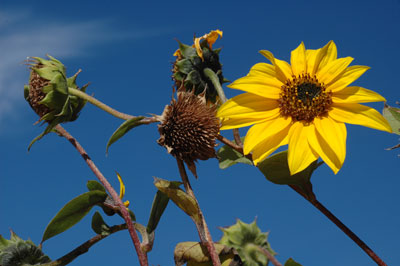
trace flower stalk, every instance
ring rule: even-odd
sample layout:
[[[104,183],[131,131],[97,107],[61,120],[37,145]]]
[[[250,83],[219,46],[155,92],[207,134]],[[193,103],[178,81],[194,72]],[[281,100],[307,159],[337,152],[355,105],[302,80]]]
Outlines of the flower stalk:
[[[55,128],[59,135],[67,139],[77,150],[81,155],[89,167],[105,188],[110,194],[113,199],[119,208],[123,218],[127,224],[128,230],[134,245],[141,266],[148,266],[147,254],[142,251],[140,245],[140,241],[138,236],[133,225],[131,218],[125,206],[117,193],[108,181],[96,166],[84,149],[75,138],[71,135],[61,126],[57,125]]]
[[[199,208],[199,215],[201,218],[201,222],[195,222],[199,235],[202,245],[206,246],[207,249],[212,261],[214,266],[220,266],[221,264],[220,260],[215,248],[211,235],[200,207]],[[178,158],[176,158],[179,170],[184,186],[185,190],[196,202],[199,207],[199,205],[191,186],[186,172],[184,164],[182,160]]]

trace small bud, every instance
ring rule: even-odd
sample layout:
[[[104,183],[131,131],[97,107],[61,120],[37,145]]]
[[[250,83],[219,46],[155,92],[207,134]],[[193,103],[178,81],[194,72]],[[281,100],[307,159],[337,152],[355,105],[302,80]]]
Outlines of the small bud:
[[[214,149],[216,145],[215,140],[219,132],[219,120],[215,116],[216,106],[207,106],[204,94],[196,95],[192,92],[187,92],[183,87],[178,90],[177,96],[177,100],[172,99],[171,104],[166,106],[162,115],[157,117],[161,124],[158,125],[160,136],[158,140],[159,145],[164,146],[170,154],[179,159],[183,160],[191,171],[197,178],[196,169],[194,162],[199,159],[203,161],[217,156]]]
[[[197,95],[201,94],[205,89],[207,102],[216,103],[218,100],[218,94],[212,82],[204,74],[204,69],[208,68],[214,71],[217,75],[221,84],[228,81],[222,76],[222,66],[219,60],[219,55],[220,49],[212,49],[212,46],[219,36],[222,36],[222,31],[216,30],[204,35],[204,36],[194,39],[194,44],[191,46],[183,44],[179,42],[179,48],[173,55],[177,57],[173,67],[173,78],[176,88],[183,86],[188,90],[194,89],[194,94]]]

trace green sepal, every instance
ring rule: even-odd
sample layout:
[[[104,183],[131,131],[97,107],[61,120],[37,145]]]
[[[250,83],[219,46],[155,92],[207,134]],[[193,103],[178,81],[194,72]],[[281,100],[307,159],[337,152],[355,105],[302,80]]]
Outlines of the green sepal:
[[[94,191],[98,190],[99,191],[106,192],[106,190],[103,186],[102,184],[95,180],[89,180],[86,185],[89,191]]]
[[[106,148],[106,153],[108,153],[108,148],[115,142],[122,137],[128,132],[132,129],[143,124],[141,121],[144,117],[142,116],[138,116],[140,117],[135,117],[131,119],[125,121],[120,125],[118,129],[114,131],[114,132],[108,141]]]
[[[180,73],[187,74],[193,70],[193,65],[190,59],[183,59],[181,60],[176,62],[176,65]]]
[[[76,224],[82,219],[86,216],[93,206],[103,203],[107,197],[107,193],[102,191],[96,190],[94,191],[90,191],[82,194],[68,202],[56,215],[50,222],[47,226],[43,235],[41,243],[67,230]]]
[[[386,104],[385,103],[383,111],[383,115],[389,123],[391,127],[394,134],[396,134],[400,135],[400,108],[398,108],[392,107]]]
[[[29,96],[29,86],[28,85],[24,85],[24,96],[25,100],[27,100],[28,102]]]
[[[298,263],[291,258],[290,258],[285,262],[284,266],[302,266],[302,265]]]
[[[168,196],[161,192],[162,191],[157,191],[152,204],[150,215],[147,225],[146,229],[149,234],[153,232],[156,228],[159,222],[161,217],[165,210],[168,204],[169,200]]]
[[[213,264],[209,255],[207,248],[198,242],[182,242],[177,244],[174,251],[174,260],[176,266],[181,266],[185,264],[185,262],[187,266],[212,266]],[[232,261],[236,255],[234,249],[228,247],[222,244],[214,243],[215,250],[219,257],[220,258],[221,266],[229,266]]]
[[[194,199],[188,194],[178,187],[182,182],[164,180],[159,178],[155,178],[154,183],[157,189],[169,197],[175,204],[195,221],[200,223],[201,219],[199,215],[199,207],[195,199]]]
[[[307,168],[300,172],[292,176],[289,169],[287,156],[288,152],[284,151],[276,154],[267,158],[261,162],[257,165],[258,169],[262,172],[266,179],[276,184],[283,185],[292,185],[298,188],[310,198],[314,198],[315,196],[312,190],[312,185],[310,181],[311,177],[313,173],[323,162],[318,163],[317,160],[310,164]]]
[[[219,163],[220,170],[221,169],[225,169],[238,163],[242,163],[250,165],[253,165],[253,162],[234,149],[227,145],[223,145],[217,152],[217,156]],[[243,142],[244,138],[244,137],[240,138]]]
[[[179,48],[179,49],[184,59],[185,58],[191,58],[197,56],[198,56],[195,48],[191,46],[184,44],[179,41],[178,40]]]
[[[110,234],[110,228],[105,222],[101,215],[97,210],[92,217],[91,227],[96,234],[100,234],[101,235],[106,236]]]
[[[33,139],[30,143],[28,147],[28,151],[30,151],[31,148],[34,143],[42,138],[49,133],[53,131],[54,127],[58,124],[57,121],[53,121],[52,123],[48,124],[48,125],[44,131],[39,135]]]

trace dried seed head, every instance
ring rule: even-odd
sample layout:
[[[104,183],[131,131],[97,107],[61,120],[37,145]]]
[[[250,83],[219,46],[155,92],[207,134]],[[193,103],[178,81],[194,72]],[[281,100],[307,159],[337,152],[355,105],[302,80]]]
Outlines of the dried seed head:
[[[166,106],[162,115],[158,117],[161,124],[158,125],[160,136],[157,142],[166,148],[170,154],[179,159],[185,161],[192,173],[197,177],[196,170],[194,162],[199,159],[203,161],[216,156],[214,148],[216,145],[215,140],[219,132],[219,120],[215,116],[216,106],[207,106],[204,94],[196,96],[193,92],[187,92],[182,87],[177,94],[177,100],[172,99],[171,104]]]
[[[43,88],[49,84],[49,81],[41,77],[33,68],[41,68],[44,66],[41,64],[37,64],[33,66],[32,65],[31,70],[29,82],[29,96],[28,101],[33,110],[38,114],[40,118],[42,117],[50,111],[50,110],[46,105],[39,103],[43,100],[46,95],[43,91]]]

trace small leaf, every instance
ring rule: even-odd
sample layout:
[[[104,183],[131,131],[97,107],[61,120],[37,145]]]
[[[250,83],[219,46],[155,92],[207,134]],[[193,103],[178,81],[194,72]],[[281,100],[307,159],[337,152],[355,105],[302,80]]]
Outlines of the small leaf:
[[[158,189],[160,191],[165,194],[181,209],[193,219],[197,222],[201,222],[201,218],[199,216],[199,208],[195,200],[189,195],[181,189],[179,187],[180,182],[169,181],[157,178],[155,178],[154,184]]]
[[[145,117],[141,116],[138,116],[140,117],[137,117],[127,120],[121,124],[117,130],[113,133],[108,142],[106,148],[106,153],[108,153],[108,148],[115,142],[122,137],[128,132],[135,127],[142,125],[141,120]]]
[[[291,258],[290,258],[285,262],[284,266],[302,266],[302,265],[298,263]]]
[[[56,215],[50,222],[47,226],[43,235],[41,243],[65,231],[70,228],[81,220],[91,209],[94,205],[101,203],[106,199],[107,195],[106,193],[101,191],[96,190],[84,193],[73,199],[64,206]]]
[[[153,232],[156,228],[164,211],[168,204],[169,200],[168,196],[161,192],[162,191],[157,191],[157,192],[154,198],[148,223],[147,225],[147,229],[146,229],[149,234]]]
[[[97,210],[92,217],[92,220],[91,227],[95,233],[105,236],[110,234],[110,228],[105,222],[101,215]]]
[[[95,190],[106,192],[106,191],[102,184],[95,180],[89,180],[87,183],[87,187],[89,191],[97,191]]]
[[[212,266],[213,265],[210,258],[208,254],[207,248],[203,246],[197,242],[181,242],[175,247],[174,254],[175,265],[178,266],[184,265],[186,262],[188,266],[195,266],[199,265],[208,266],[208,265]],[[235,256],[234,249],[225,246],[225,245],[214,243],[214,246],[218,255],[219,255],[222,265],[228,265],[223,263],[228,260],[231,261]]]
[[[217,155],[219,162],[219,166],[221,169],[225,169],[238,163],[243,163],[251,165],[253,165],[252,161],[244,156],[240,153],[229,146],[225,145],[224,145],[217,151]]]
[[[400,135],[400,108],[391,107],[385,104],[383,111],[383,115],[387,120],[391,126],[392,127],[393,133]]]

